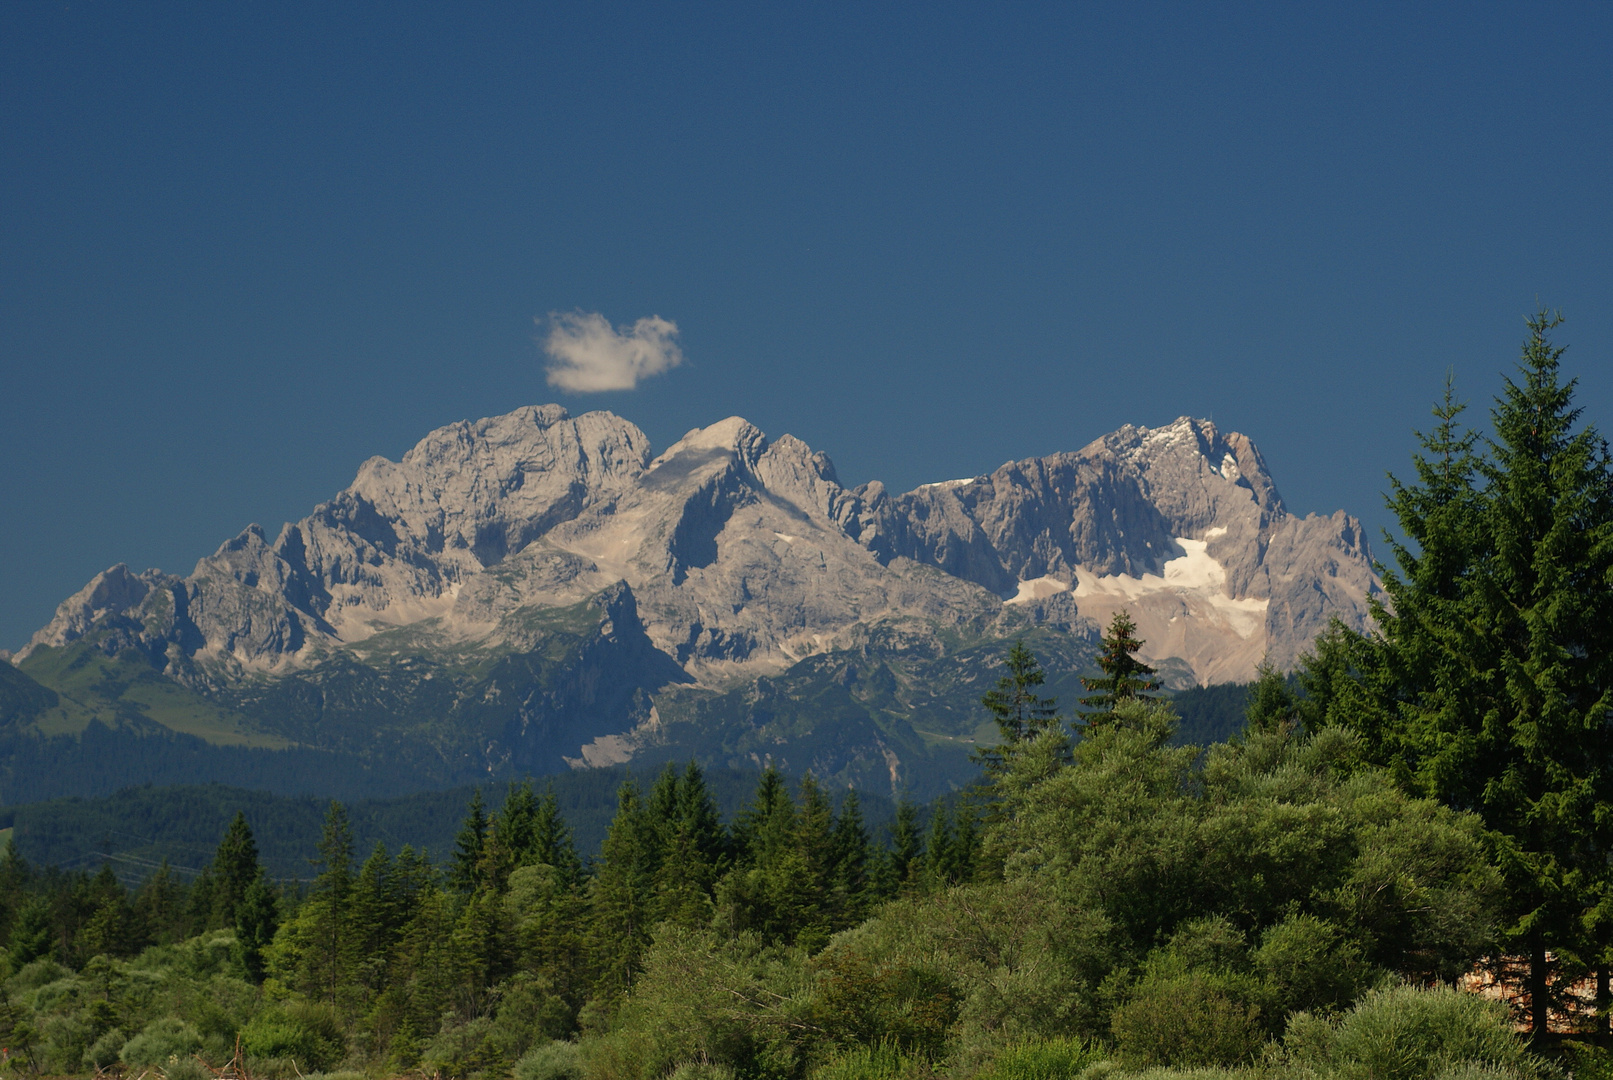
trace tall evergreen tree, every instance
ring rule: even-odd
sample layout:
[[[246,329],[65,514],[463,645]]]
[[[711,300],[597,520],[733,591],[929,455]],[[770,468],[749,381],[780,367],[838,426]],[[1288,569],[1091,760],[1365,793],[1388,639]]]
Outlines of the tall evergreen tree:
[[[837,929],[854,925],[865,918],[871,903],[876,869],[868,832],[861,811],[856,789],[848,789],[835,819],[832,836],[834,867],[834,922]]]
[[[602,846],[601,860],[592,891],[593,922],[590,947],[600,974],[600,990],[609,999],[627,991],[651,940],[654,914],[654,883],[659,861],[657,830],[635,782],[628,780],[619,788],[617,809]]]
[[[212,893],[212,910],[209,920],[209,928],[235,927],[237,920],[237,910],[247,890],[260,874],[259,859],[254,837],[243,812],[238,811],[220,843],[212,863],[213,886]]]
[[[563,883],[569,886],[579,883],[582,873],[582,862],[576,850],[571,829],[560,811],[552,783],[536,804],[531,851],[532,861],[554,867]]]
[[[252,982],[261,982],[265,974],[264,951],[273,940],[280,923],[277,897],[274,889],[262,871],[247,889],[237,909],[236,931],[244,968]]]
[[[1549,953],[1560,962],[1605,965],[1613,935],[1608,856],[1613,850],[1613,764],[1609,722],[1613,714],[1613,469],[1606,444],[1572,404],[1575,380],[1563,381],[1551,332],[1561,320],[1542,311],[1530,318],[1521,363],[1492,410],[1493,436],[1482,445],[1457,426],[1461,408],[1448,386],[1432,434],[1420,437],[1416,482],[1392,482],[1390,500],[1408,543],[1391,542],[1397,568],[1383,573],[1390,604],[1375,609],[1379,630],[1369,638],[1335,629],[1304,673],[1310,712],[1325,722],[1349,723],[1365,734],[1370,754],[1413,788],[1480,813],[1496,837],[1512,909],[1508,940],[1529,957],[1528,993],[1534,1032],[1546,1032],[1551,993]]]
[[[1102,674],[1095,678],[1083,676],[1081,681],[1089,694],[1081,699],[1081,704],[1092,710],[1084,718],[1086,724],[1099,723],[1111,716],[1118,702],[1134,699],[1149,699],[1148,691],[1159,690],[1159,683],[1151,678],[1155,670],[1135,656],[1144,643],[1136,637],[1136,625],[1126,610],[1122,609],[1115,613],[1101,644],[1101,649],[1095,660]]]
[[[918,808],[905,793],[898,801],[892,831],[890,862],[894,887],[899,888],[908,883],[920,867],[923,854],[923,846],[918,827]]]
[[[691,928],[708,925],[712,916],[715,883],[721,870],[723,838],[719,816],[699,766],[691,760],[681,775],[670,765],[657,782],[652,798],[652,812],[656,815],[662,853],[655,880],[655,918]]]
[[[144,881],[134,899],[136,917],[142,926],[147,937],[156,944],[173,944],[185,936],[184,886],[174,876],[165,859],[160,868]]]
[[[971,758],[981,764],[989,776],[998,776],[1006,770],[1008,760],[1020,744],[1059,724],[1055,698],[1038,696],[1036,690],[1045,684],[1045,673],[1032,652],[1020,641],[1016,641],[1005,657],[1005,672],[981,700],[997,727],[1000,741],[996,745],[977,749]]]
[[[451,883],[459,891],[469,893],[479,886],[483,877],[483,859],[489,824],[480,788],[475,788],[466,816],[456,838],[450,874]]]

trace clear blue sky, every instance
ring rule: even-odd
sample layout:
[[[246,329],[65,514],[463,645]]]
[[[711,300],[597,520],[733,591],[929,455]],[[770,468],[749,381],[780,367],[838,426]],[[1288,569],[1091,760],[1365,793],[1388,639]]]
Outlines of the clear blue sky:
[[[0,7],[0,645],[14,649],[92,574],[118,561],[182,572],[253,520],[273,530],[344,487],[367,455],[398,456],[433,426],[548,400],[624,414],[663,446],[687,429],[736,413],[830,453],[848,483],[878,478],[899,489],[1081,444],[1127,421],[1153,425],[1190,413],[1253,436],[1295,511],[1349,510],[1381,529],[1384,471],[1402,469],[1448,365],[1480,408],[1495,391],[1537,297],[1570,316],[1562,334],[1590,421],[1613,430],[1613,4],[1108,4],[115,4],[12,1]],[[536,316],[571,310],[676,321],[687,363],[625,392],[565,395],[546,385]]]

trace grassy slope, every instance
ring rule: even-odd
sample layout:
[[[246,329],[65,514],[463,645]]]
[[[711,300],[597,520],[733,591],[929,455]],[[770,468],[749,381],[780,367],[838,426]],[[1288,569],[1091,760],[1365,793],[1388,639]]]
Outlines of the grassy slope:
[[[110,727],[147,722],[180,733],[194,736],[214,745],[283,750],[294,743],[280,736],[255,730],[245,717],[190,690],[154,671],[143,659],[130,651],[110,658],[89,642],[76,642],[62,648],[40,648],[21,665],[22,672],[59,695],[63,706],[55,713],[42,714],[34,720],[34,729],[45,735],[78,734],[95,718]]]

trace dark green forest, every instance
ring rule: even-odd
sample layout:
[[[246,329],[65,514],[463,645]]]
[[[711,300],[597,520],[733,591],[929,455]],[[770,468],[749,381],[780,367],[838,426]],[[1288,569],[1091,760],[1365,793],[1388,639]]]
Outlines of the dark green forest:
[[[1597,430],[1582,422],[1550,336],[1559,319],[1539,312],[1484,432],[1463,426],[1463,407],[1449,387],[1406,478],[1391,478],[1388,499],[1400,522],[1370,633],[1334,625],[1291,676],[1266,668],[1253,686],[1210,694],[1191,725],[1158,692],[1125,612],[1114,619],[1079,704],[1044,696],[1050,675],[1023,643],[1009,650],[980,706],[1000,740],[976,751],[977,782],[927,807],[899,798],[881,827],[858,795],[770,770],[745,777],[741,800],[718,793],[733,782],[690,762],[647,777],[611,776],[615,801],[598,843],[579,843],[580,805],[543,782],[469,793],[440,849],[371,841],[414,820],[328,803],[304,874],[283,875],[274,817],[240,804],[192,879],[163,864],[136,880],[28,859],[14,842],[0,856],[0,1057],[12,1072],[148,1077],[398,1075],[556,1080],[839,1080],[843,1078],[1268,1077],[1290,1080],[1535,1080],[1613,1075],[1609,1027],[1613,926],[1613,461]]]

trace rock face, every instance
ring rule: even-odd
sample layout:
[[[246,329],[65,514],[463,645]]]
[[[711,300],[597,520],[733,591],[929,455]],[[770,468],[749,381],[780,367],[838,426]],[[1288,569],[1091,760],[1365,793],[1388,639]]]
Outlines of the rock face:
[[[861,537],[883,560],[905,555],[1024,603],[1069,590],[1082,614],[1103,624],[1122,606],[1136,617],[1151,658],[1184,660],[1200,683],[1248,680],[1263,656],[1288,669],[1335,615],[1356,629],[1365,624],[1368,598],[1379,588],[1360,523],[1343,513],[1299,519],[1287,513],[1258,451],[1246,436],[1219,433],[1212,423],[1183,418],[1163,429],[1125,427],[1075,452],[1006,464],[988,476],[931,485],[891,498],[875,485],[864,493],[869,510]]]
[[[934,641],[938,635],[1005,636],[1024,626],[1047,626],[1088,640],[1122,606],[1136,617],[1150,657],[1179,682],[1246,680],[1263,657],[1289,667],[1333,616],[1362,627],[1376,583],[1360,523],[1343,514],[1299,519],[1286,512],[1259,453],[1247,438],[1186,417],[1161,429],[1126,427],[1077,451],[1006,464],[991,474],[891,495],[879,483],[843,488],[828,458],[788,435],[772,440],[737,416],[692,432],[657,456],[636,426],[605,411],[573,417],[553,404],[435,430],[397,462],[371,458],[351,486],[273,538],[254,524],[181,577],[114,566],[66,601],[15,659],[89,640],[109,655],[133,649],[171,679],[203,695],[269,694],[278,679],[314,680],[325,664],[396,662],[403,647],[433,657],[485,658],[541,651],[571,611],[593,611],[608,629],[572,629],[611,646],[578,644],[578,656],[631,656],[639,675],[603,695],[589,689],[561,727],[577,760],[618,759],[632,749],[610,733],[653,722],[658,688],[680,682],[727,689],[872,640]],[[477,692],[505,699],[521,690],[509,680]],[[609,665],[597,661],[585,680],[611,682]]]

